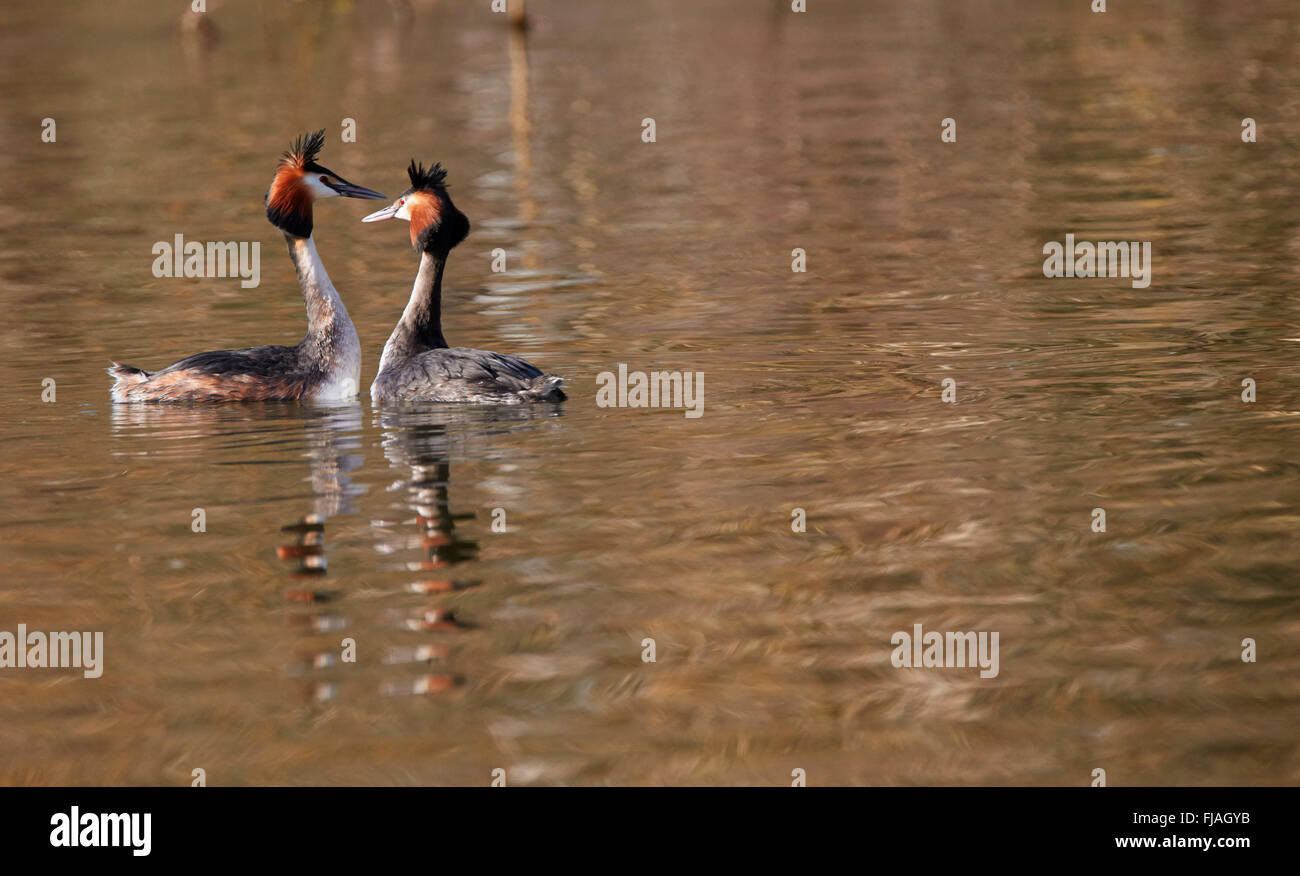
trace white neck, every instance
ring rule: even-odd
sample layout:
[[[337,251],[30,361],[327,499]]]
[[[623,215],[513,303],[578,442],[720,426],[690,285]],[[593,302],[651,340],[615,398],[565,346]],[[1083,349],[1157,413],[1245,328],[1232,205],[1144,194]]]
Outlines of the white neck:
[[[441,277],[445,261],[426,252],[422,256],[418,272],[407,304],[401,318],[388,339],[381,357],[379,372],[384,373],[386,365],[392,365],[399,358],[406,358],[426,350],[443,348],[447,346],[441,330],[440,308],[441,302]]]
[[[322,400],[352,399],[358,392],[361,360],[360,342],[354,326],[340,297],[327,274],[312,237],[298,238],[286,234],[304,298],[309,323],[307,336],[300,346],[310,356],[318,360],[326,378],[309,392],[311,398]]]

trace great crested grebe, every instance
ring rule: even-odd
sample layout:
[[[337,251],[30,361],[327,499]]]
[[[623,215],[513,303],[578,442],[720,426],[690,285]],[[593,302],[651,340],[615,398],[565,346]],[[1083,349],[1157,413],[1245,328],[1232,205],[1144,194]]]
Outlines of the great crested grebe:
[[[267,346],[199,353],[154,372],[114,363],[107,371],[116,380],[110,392],[114,402],[203,402],[285,400],[340,400],[355,397],[359,387],[361,352],[357,333],[342,301],[326,273],[312,237],[314,200],[339,196],[366,199],[384,199],[385,195],[348,182],[315,161],[324,143],[324,130],[298,138],[282,157],[265,199],[267,219],[284,233],[304,297],[309,324],[305,338],[297,346]]]
[[[421,252],[421,262],[407,306],[384,348],[378,373],[370,389],[372,403],[412,401],[458,402],[501,404],[565,400],[560,376],[546,374],[525,360],[515,356],[468,348],[448,347],[441,329],[441,286],[446,259],[451,249],[464,240],[470,229],[468,218],[454,206],[445,188],[446,173],[438,163],[427,170],[413,160],[407,170],[412,186],[388,207],[363,218],[363,223],[397,218],[409,221],[412,245]]]

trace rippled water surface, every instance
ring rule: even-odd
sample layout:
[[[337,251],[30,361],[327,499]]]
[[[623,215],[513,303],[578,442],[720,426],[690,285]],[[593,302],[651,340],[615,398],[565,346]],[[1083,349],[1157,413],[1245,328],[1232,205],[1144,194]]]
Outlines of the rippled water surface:
[[[483,3],[216,2],[197,27],[170,3],[52,1],[0,7],[0,376],[0,630],[103,630],[103,677],[50,669],[0,669],[0,783],[183,784],[201,767],[212,784],[486,784],[500,767],[514,784],[786,784],[797,767],[815,784],[1087,784],[1099,766],[1113,785],[1300,783],[1300,615],[1297,594],[1300,407],[1299,8],[1288,2],[1115,4],[1102,16],[1078,2],[819,2],[797,15],[783,2],[528,3],[532,26],[522,39]],[[325,166],[395,196],[408,158],[442,161],[474,232],[450,259],[443,307],[450,342],[520,354],[568,379],[567,404],[505,409],[285,405],[141,408],[108,404],[110,359],[154,369],[201,350],[298,341],[305,324],[292,266],[261,202],[279,152],[296,133],[326,126]],[[316,242],[362,336],[366,386],[416,273],[403,228],[357,223],[375,205],[341,199],[317,207]],[[617,367],[704,372],[705,415],[597,406],[597,374]],[[1150,240],[1154,280],[1043,278],[1041,248],[1070,232],[1082,240]],[[919,622],[926,630],[999,632],[1001,673],[892,667],[890,636]],[[261,242],[262,281],[154,278],[152,244],[185,238]],[[941,119],[957,120],[957,143],[940,142]],[[1240,141],[1245,116],[1257,119],[1258,143]],[[57,120],[57,143],[40,142],[44,117]],[[341,119],[356,120],[356,143],[340,142]],[[806,250],[807,273],[791,272],[792,249]],[[1257,641],[1258,662],[1240,660],[1245,637]],[[356,641],[356,663],[339,660],[343,638]],[[943,379],[956,380],[957,404],[941,401]],[[656,143],[642,143],[642,119],[656,120]],[[792,532],[793,509],[806,509],[807,532]]]

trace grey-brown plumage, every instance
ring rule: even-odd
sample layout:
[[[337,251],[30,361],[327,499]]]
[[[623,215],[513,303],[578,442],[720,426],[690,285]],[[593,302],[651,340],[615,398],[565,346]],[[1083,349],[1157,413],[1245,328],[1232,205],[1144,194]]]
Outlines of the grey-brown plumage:
[[[562,378],[547,374],[520,357],[469,348],[432,349],[396,363],[379,374],[371,388],[372,398],[388,401],[417,400],[425,401],[512,404],[540,401],[562,402],[567,398],[561,388]]]
[[[306,302],[309,322],[307,336],[296,346],[260,346],[235,350],[218,350],[191,355],[155,372],[116,363],[106,370],[115,380],[110,394],[114,402],[187,402],[296,400],[349,398],[357,393],[360,374],[360,341],[342,303],[324,271],[312,241],[285,234]]]
[[[295,346],[263,346],[234,350],[212,351],[193,355],[154,372],[115,363],[107,371],[117,380],[111,393],[115,402],[182,402],[299,400],[309,397],[314,389],[331,379],[327,367],[315,351],[311,338]]]

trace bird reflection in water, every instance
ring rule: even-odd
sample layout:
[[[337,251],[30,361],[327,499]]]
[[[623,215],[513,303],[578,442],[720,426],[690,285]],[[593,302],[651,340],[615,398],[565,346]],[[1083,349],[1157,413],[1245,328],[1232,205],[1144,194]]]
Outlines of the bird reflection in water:
[[[327,519],[338,514],[357,512],[355,497],[360,491],[353,486],[350,473],[361,465],[362,458],[357,451],[356,438],[362,427],[360,404],[354,402],[316,408],[320,415],[308,424],[306,455],[309,461],[312,490],[312,510],[295,522],[281,527],[281,532],[297,536],[294,543],[276,547],[279,559],[299,561],[293,577],[307,581],[324,576],[327,570],[324,533]],[[291,600],[306,602],[327,602],[334,594],[329,591],[304,586],[287,594]]]
[[[292,543],[277,545],[276,552],[278,559],[297,563],[290,575],[296,584],[285,591],[287,601],[311,607],[290,614],[290,623],[306,627],[305,640],[295,649],[295,660],[289,670],[295,674],[324,670],[336,666],[340,659],[339,643],[333,637],[348,626],[346,617],[322,606],[336,601],[341,591],[323,586],[328,567],[326,552],[326,528],[328,520],[335,515],[357,513],[356,498],[363,490],[352,483],[351,475],[362,463],[358,438],[362,425],[362,412],[359,402],[313,405],[306,433],[306,456],[309,462],[311,490],[311,510],[294,522],[281,527],[282,537],[292,538]],[[339,686],[336,681],[318,680],[310,683],[304,691],[307,698],[320,701],[332,699],[338,694]],[[310,637],[331,636],[327,645],[318,648]]]
[[[430,404],[386,409],[379,415],[385,457],[393,467],[410,476],[395,482],[390,490],[403,492],[402,507],[415,515],[398,521],[377,521],[374,525],[384,531],[375,549],[384,554],[398,554],[418,547],[420,558],[407,561],[402,567],[416,577],[404,589],[428,598],[420,608],[394,617],[394,627],[421,635],[422,641],[391,647],[384,661],[389,664],[422,664],[446,669],[385,684],[383,692],[390,695],[430,693],[451,688],[465,680],[450,669],[455,633],[472,628],[445,606],[446,595],[481,583],[466,576],[463,565],[478,559],[479,542],[465,537],[457,524],[477,519],[476,513],[453,513],[449,497],[451,460],[483,459],[494,455],[494,438],[534,420],[558,417],[562,412],[560,405],[484,406]],[[409,535],[411,526],[419,533],[418,546]]]
[[[348,626],[346,618],[332,610],[322,610],[322,604],[332,603],[342,592],[322,586],[327,573],[326,526],[332,516],[357,513],[357,498],[363,490],[353,483],[351,473],[361,466],[360,438],[363,422],[359,401],[330,404],[297,405],[275,402],[192,406],[188,405],[120,404],[110,406],[115,437],[123,440],[119,453],[162,461],[202,458],[214,464],[238,466],[256,462],[256,449],[269,442],[300,442],[309,464],[311,491],[310,510],[280,529],[276,556],[295,565],[289,574],[294,581],[284,596],[294,607],[288,618],[290,625],[304,629],[288,668],[291,675],[309,676],[339,663],[339,640],[336,634]],[[337,682],[313,680],[303,689],[306,699],[325,700],[336,696]]]

